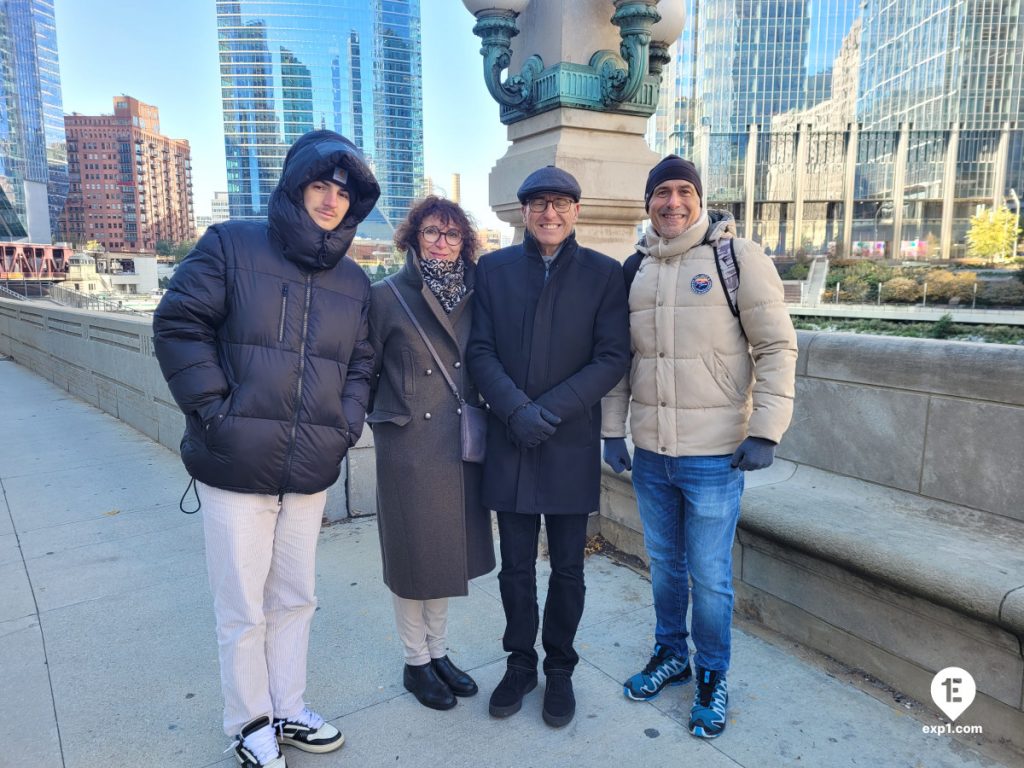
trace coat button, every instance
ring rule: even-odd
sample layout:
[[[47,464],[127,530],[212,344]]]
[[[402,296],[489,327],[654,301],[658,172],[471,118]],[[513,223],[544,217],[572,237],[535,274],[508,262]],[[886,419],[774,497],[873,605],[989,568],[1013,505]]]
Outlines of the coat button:
[[[665,353],[663,352],[659,352],[659,357],[663,358],[665,357]]]
[[[663,401],[660,404],[661,407],[667,407],[667,402]]]
[[[427,412],[423,415],[426,420],[430,420],[432,417],[431,413]]]
[[[454,364],[454,368],[459,369],[457,368],[461,368],[461,362],[456,361]]]
[[[457,408],[457,414],[461,415],[462,414],[462,410],[461,408]]]
[[[429,368],[425,370],[425,375],[432,375],[432,369],[429,369]]]

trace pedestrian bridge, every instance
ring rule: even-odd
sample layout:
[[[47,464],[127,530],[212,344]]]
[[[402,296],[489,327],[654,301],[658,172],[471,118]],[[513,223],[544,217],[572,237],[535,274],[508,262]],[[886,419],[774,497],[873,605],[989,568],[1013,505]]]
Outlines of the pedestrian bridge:
[[[1024,758],[1024,514],[1021,454],[1024,417],[1024,350],[1017,347],[801,332],[796,414],[773,468],[750,475],[736,550],[737,632],[729,731],[715,743],[696,742],[684,732],[690,688],[672,688],[651,705],[626,701],[618,683],[642,665],[654,638],[649,586],[642,576],[597,553],[588,562],[588,604],[581,631],[577,721],[562,733],[546,728],[530,703],[506,724],[486,717],[486,694],[500,678],[502,617],[494,573],[473,582],[470,598],[453,603],[452,656],[477,676],[484,694],[445,714],[422,709],[401,687],[401,658],[380,573],[374,518],[372,435],[352,452],[328,508],[333,524],[322,533],[319,566],[320,611],[312,639],[310,701],[347,733],[349,744],[336,756],[287,755],[293,765],[533,765],[603,765],[639,761],[650,767],[699,760],[714,766],[1019,765]],[[0,379],[6,400],[0,471],[7,510],[0,517],[0,563],[10,588],[0,606],[3,737],[13,764],[37,766],[133,765],[148,762],[155,750],[182,765],[219,765],[221,743],[215,645],[198,521],[176,511],[187,478],[174,453],[183,424],[158,371],[147,320],[0,299]],[[953,665],[967,669],[977,681],[977,698],[955,725],[981,727],[983,733],[955,736],[921,732],[942,722],[928,692],[934,672]],[[601,510],[592,527],[623,553],[644,556],[629,480],[606,472]],[[145,738],[109,738],[112,733],[146,733]]]

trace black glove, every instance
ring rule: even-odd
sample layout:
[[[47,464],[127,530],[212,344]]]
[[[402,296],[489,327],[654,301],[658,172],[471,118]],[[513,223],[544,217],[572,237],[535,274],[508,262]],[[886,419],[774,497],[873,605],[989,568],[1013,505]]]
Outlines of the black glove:
[[[603,455],[603,460],[615,473],[619,473],[625,470],[631,470],[632,466],[631,458],[626,446],[625,438],[608,438],[604,440]]]
[[[731,458],[731,466],[746,471],[760,470],[769,467],[773,463],[776,444],[768,439],[750,436],[746,438],[738,447]]]
[[[536,447],[554,434],[556,426],[561,423],[561,418],[533,402],[530,402],[514,411],[509,420],[508,424],[512,440],[520,448],[532,449]]]

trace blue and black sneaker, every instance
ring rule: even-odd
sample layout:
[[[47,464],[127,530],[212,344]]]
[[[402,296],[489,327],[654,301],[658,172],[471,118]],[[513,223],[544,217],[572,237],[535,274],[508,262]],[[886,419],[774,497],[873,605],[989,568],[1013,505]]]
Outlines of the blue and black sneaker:
[[[660,644],[656,644],[653,654],[644,669],[627,680],[624,684],[624,695],[634,700],[645,701],[653,699],[668,685],[680,685],[689,681],[692,674],[688,660],[681,658]]]
[[[718,737],[725,729],[728,698],[726,675],[725,671],[707,670],[698,667],[694,698],[688,727],[691,734],[697,737],[709,739]]]

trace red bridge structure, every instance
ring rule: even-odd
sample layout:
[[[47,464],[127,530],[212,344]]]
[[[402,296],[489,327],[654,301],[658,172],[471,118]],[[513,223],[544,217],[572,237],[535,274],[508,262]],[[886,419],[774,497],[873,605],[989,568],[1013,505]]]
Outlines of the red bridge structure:
[[[41,295],[49,284],[65,280],[69,261],[74,252],[70,246],[62,245],[37,244],[20,242],[0,242],[0,285],[23,295]]]

